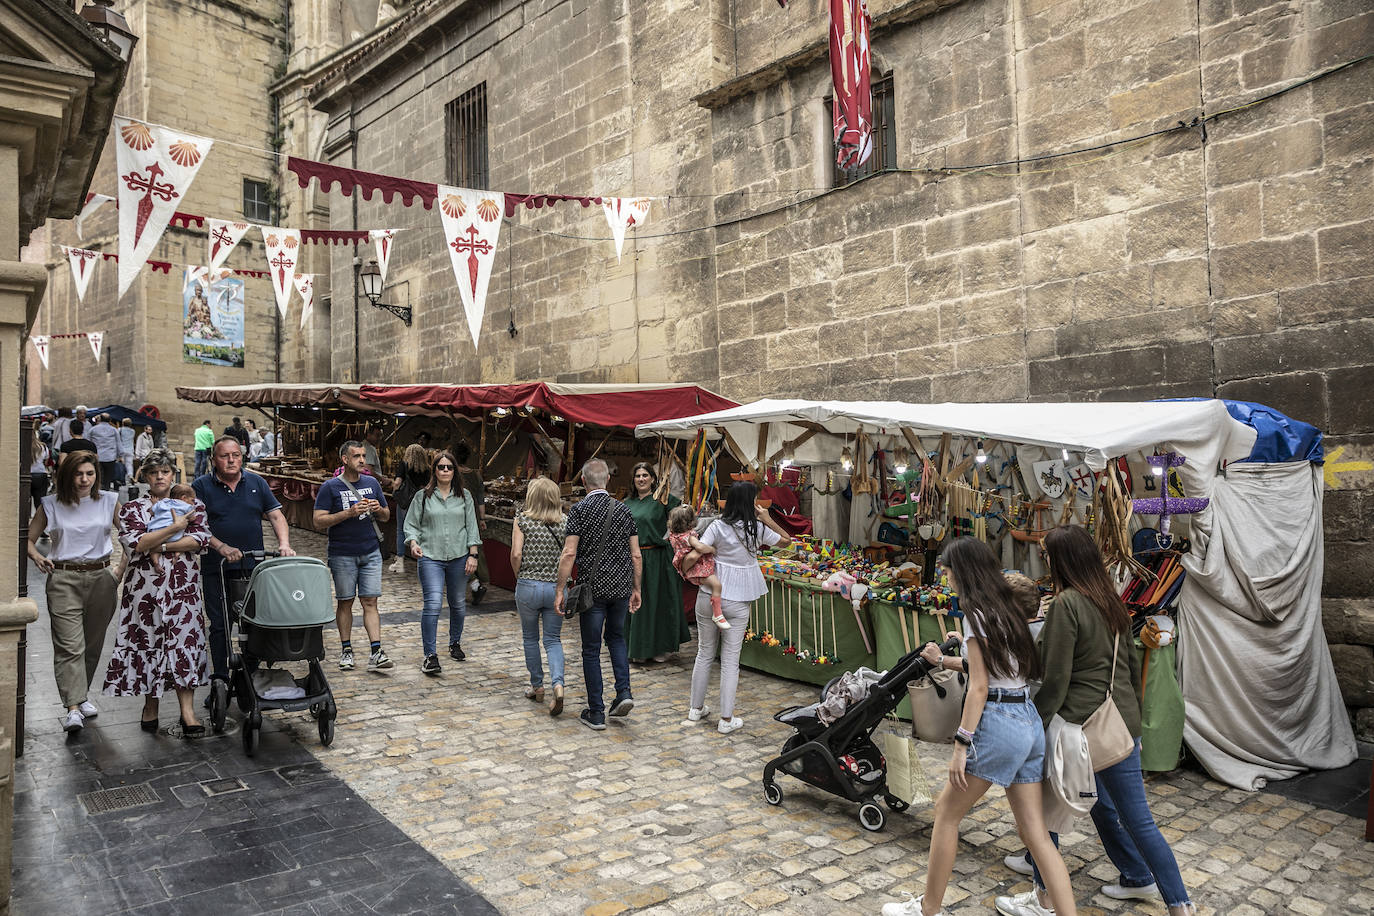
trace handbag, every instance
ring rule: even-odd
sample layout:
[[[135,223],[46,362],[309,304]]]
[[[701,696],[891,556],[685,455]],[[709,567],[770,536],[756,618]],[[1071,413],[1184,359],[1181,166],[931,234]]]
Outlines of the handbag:
[[[902,733],[894,720],[891,725],[874,736],[880,747],[887,764],[886,786],[889,793],[907,804],[925,804],[932,801],[929,782],[920,763],[915,742],[911,735]]]
[[[933,743],[951,743],[960,723],[967,683],[962,672],[934,668],[921,678],[908,683],[907,687],[912,717],[912,734],[917,739]],[[905,611],[903,610],[901,623],[904,646],[908,654],[913,650],[906,630]],[[919,640],[918,611],[913,611],[913,628]]]
[[[1135,741],[1114,702],[1114,680],[1119,640],[1117,633],[1114,642],[1111,678],[1105,700],[1092,714],[1082,726],[1083,733],[1088,743],[1093,772],[1099,772],[1126,759],[1134,749]]]
[[[589,552],[590,570],[580,570],[576,579],[569,581],[565,594],[563,613],[565,619],[573,617],[590,609],[594,603],[594,596],[592,590],[592,580],[599,568],[599,558],[604,545],[604,538],[607,518],[602,519],[600,537],[594,551]],[[560,549],[565,541],[560,543]]]

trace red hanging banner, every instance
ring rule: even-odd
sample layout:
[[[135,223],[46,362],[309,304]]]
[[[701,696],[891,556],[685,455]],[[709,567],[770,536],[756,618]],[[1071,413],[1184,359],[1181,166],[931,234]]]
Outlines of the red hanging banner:
[[[865,0],[830,0],[830,60],[834,92],[832,105],[834,138],[837,148],[837,163],[841,169],[855,169],[867,161],[873,150],[869,36],[871,21]]]

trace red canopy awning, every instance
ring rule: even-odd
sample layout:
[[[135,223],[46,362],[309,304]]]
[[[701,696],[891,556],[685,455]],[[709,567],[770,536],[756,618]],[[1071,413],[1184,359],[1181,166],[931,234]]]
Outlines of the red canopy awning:
[[[639,424],[691,416],[710,411],[736,407],[736,403],[698,386],[690,385],[681,386],[590,384],[565,384],[531,382],[505,385],[363,385],[357,390],[361,399],[388,405],[403,405],[430,410],[439,410],[476,418],[495,408],[535,407],[576,422],[604,427],[633,428]]]

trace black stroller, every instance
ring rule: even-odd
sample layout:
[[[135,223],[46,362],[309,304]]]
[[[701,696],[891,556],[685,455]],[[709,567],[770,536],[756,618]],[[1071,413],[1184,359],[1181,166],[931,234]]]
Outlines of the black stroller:
[[[223,731],[229,698],[236,698],[243,716],[242,740],[245,753],[251,757],[257,749],[263,710],[278,709],[292,711],[308,709],[317,722],[319,737],[324,747],[332,744],[337,708],[320,663],[324,656],[322,626],[335,621],[329,569],[321,560],[307,557],[284,557],[274,552],[255,551],[244,555],[259,560],[248,579],[226,577],[221,570],[226,639],[231,647],[229,658],[230,681],[214,680],[210,691],[210,720],[215,731]],[[308,660],[306,677],[290,679],[303,695],[271,698],[259,695],[252,680],[261,663]],[[234,651],[234,625],[238,625],[238,651]]]
[[[857,820],[864,829],[877,832],[885,826],[885,814],[877,802],[881,801],[894,811],[904,811],[909,805],[888,792],[886,761],[872,738],[875,730],[907,694],[907,684],[928,675],[930,668],[916,649],[901,658],[871,687],[867,696],[850,707],[840,718],[827,725],[818,720],[816,706],[790,707],[776,714],[773,718],[797,730],[784,745],[781,754],[766,765],[762,776],[766,802],[780,806],[784,794],[774,779],[780,771],[847,800],[860,803]],[[958,640],[952,639],[940,646],[944,654],[952,654],[959,646]],[[836,681],[836,677],[821,690],[821,699]]]

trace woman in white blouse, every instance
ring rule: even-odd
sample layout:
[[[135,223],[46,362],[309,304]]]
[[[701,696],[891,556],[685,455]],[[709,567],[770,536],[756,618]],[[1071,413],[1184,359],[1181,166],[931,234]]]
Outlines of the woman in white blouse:
[[[768,591],[756,556],[762,546],[788,546],[791,537],[772,520],[766,509],[756,507],[757,488],[752,482],[742,481],[734,484],[728,492],[721,518],[711,523],[699,539],[715,548],[716,572],[722,587],[722,611],[731,628],[726,630],[704,625],[698,627],[698,647],[691,684],[691,705],[687,720],[694,722],[705,718],[710,711],[705,702],[708,680],[718,641],[720,644],[720,709],[719,732],[725,735],[743,726],[743,720],[733,715],[741,648],[748,623],[750,603]],[[703,589],[698,595],[696,613],[698,621],[711,619],[710,596]]]
[[[61,698],[68,711],[62,726],[70,733],[82,729],[85,720],[99,714],[87,695],[102,653],[106,632],[113,615],[116,583],[110,571],[113,520],[117,504],[116,493],[101,490],[97,455],[83,451],[69,454],[56,471],[55,492],[43,498],[30,525],[27,553],[40,570],[47,575],[46,596],[54,654],[54,670]],[[38,538],[46,533],[52,542],[46,558],[37,548]]]

